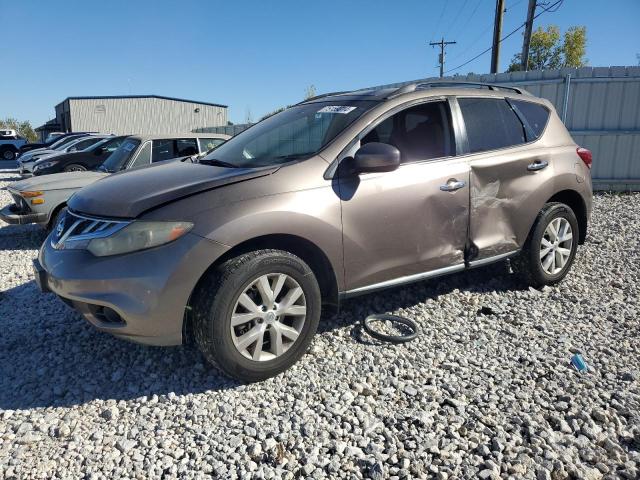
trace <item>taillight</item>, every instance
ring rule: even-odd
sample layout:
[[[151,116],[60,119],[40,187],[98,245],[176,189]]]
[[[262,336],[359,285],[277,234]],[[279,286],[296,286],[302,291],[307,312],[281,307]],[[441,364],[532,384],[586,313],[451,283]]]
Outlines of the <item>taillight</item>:
[[[577,149],[577,153],[584,163],[590,170],[592,166],[592,152],[588,149],[582,147],[578,147]]]

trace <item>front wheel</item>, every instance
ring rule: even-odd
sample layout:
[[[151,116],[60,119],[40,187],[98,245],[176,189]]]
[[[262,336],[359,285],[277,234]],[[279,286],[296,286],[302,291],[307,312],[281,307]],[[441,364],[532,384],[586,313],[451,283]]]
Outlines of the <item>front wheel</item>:
[[[564,203],[547,203],[540,212],[525,244],[522,251],[514,260],[513,264],[514,268],[525,280],[530,285],[536,287],[555,284],[561,281],[567,274],[573,262],[577,249],[579,234],[579,226],[573,210]]]
[[[274,376],[290,367],[305,353],[317,329],[321,311],[321,296],[318,282],[308,265],[295,255],[281,250],[261,250],[245,254],[227,261],[208,275],[195,293],[194,308],[194,331],[196,343],[206,358],[227,374],[243,381],[251,382],[258,381]]]
[[[85,171],[87,170],[85,166],[78,164],[69,164],[71,165],[67,165],[64,169],[64,172],[68,172]]]

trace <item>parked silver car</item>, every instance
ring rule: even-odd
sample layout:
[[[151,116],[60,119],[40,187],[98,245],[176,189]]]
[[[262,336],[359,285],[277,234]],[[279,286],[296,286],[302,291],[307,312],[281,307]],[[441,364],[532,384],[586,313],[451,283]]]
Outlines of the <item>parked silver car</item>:
[[[68,199],[80,189],[115,172],[175,158],[204,153],[226,141],[230,136],[222,134],[189,134],[130,136],[100,165],[100,171],[81,171],[60,173],[35,177],[13,183],[7,188],[13,199],[13,203],[0,210],[0,218],[10,224],[36,223],[48,228],[52,226],[65,207]]]

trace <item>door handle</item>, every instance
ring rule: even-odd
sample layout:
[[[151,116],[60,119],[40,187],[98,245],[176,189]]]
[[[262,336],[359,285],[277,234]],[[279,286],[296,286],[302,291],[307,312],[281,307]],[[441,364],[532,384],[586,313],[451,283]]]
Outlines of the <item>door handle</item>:
[[[538,171],[543,169],[547,167],[549,164],[547,161],[543,161],[537,160],[527,166],[527,170],[532,171]]]
[[[448,192],[452,192],[460,189],[464,187],[466,184],[464,181],[460,181],[452,178],[448,180],[446,184],[440,186],[440,190],[443,191]]]

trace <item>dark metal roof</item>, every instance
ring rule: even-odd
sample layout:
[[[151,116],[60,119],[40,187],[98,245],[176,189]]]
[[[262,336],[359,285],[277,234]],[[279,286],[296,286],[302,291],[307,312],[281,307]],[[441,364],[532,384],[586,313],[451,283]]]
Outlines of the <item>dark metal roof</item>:
[[[68,97],[64,100],[57,105],[59,105],[69,100],[84,100],[107,99],[125,99],[148,98],[154,98],[182,102],[199,104],[225,108],[229,106],[221,104],[198,101],[158,95],[116,95],[114,96],[76,96]]]

